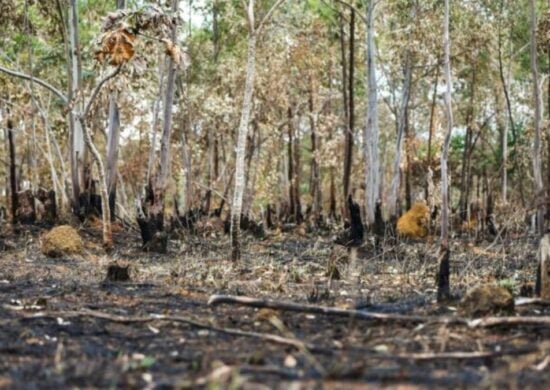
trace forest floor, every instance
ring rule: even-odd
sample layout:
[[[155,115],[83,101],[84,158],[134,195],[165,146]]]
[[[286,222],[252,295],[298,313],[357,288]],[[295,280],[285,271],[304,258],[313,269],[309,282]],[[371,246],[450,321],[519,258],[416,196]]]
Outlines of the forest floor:
[[[237,265],[228,260],[228,238],[220,233],[207,237],[187,236],[179,241],[170,241],[169,255],[157,255],[141,252],[139,233],[117,233],[115,250],[107,256],[101,249],[98,230],[80,228],[88,249],[81,255],[50,259],[41,254],[38,227],[8,237],[15,248],[0,253],[0,388],[264,388],[298,389],[307,388],[349,389],[362,387],[367,383],[374,387],[386,385],[412,387],[550,388],[550,329],[536,326],[502,326],[482,328],[434,321],[373,321],[316,314],[257,309],[235,305],[208,306],[207,301],[212,294],[230,294],[376,312],[431,317],[459,317],[456,302],[438,306],[435,299],[434,276],[438,267],[436,243],[386,243],[384,252],[376,253],[368,242],[358,253],[358,263],[363,269],[360,279],[327,281],[327,263],[336,255],[331,236],[310,237],[294,233],[282,233],[263,240],[247,239],[242,262]],[[536,239],[523,236],[504,246],[500,241],[470,243],[466,237],[453,242],[451,264],[452,291],[459,296],[478,283],[499,282],[512,287],[517,295],[524,284],[534,282]],[[131,281],[123,283],[105,282],[106,268],[113,260],[130,265]],[[533,316],[550,315],[549,306],[524,305],[516,308],[517,314]],[[294,345],[267,339],[265,334],[295,341]]]

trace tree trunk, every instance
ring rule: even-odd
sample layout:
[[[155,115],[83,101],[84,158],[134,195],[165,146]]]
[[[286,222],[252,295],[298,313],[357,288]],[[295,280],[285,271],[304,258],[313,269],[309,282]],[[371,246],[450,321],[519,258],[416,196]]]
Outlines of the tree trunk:
[[[162,99],[164,83],[164,75],[167,64],[166,58],[163,60],[159,61],[159,87],[158,96],[155,100],[153,106],[153,117],[151,131],[151,142],[148,161],[147,167],[146,180],[146,185],[150,185],[151,177],[152,172],[156,154],[157,132],[157,127],[161,101]]]
[[[13,129],[13,124],[12,120],[8,118],[7,123],[7,130],[9,153],[9,175],[10,191],[11,203],[10,201],[11,210],[12,224],[16,224],[18,222],[18,218],[17,211],[19,206],[18,195],[18,184],[16,168],[17,168],[16,157],[15,135]]]
[[[406,163],[405,172],[405,206],[407,211],[411,208],[412,200],[412,175],[411,168],[412,170],[411,156],[412,142],[414,137],[411,133],[411,122],[409,117],[410,113],[409,110],[406,110],[405,115],[404,135],[405,139],[405,159]],[[414,101],[410,104],[414,106]]]
[[[302,211],[300,191],[301,175],[301,155],[300,157],[301,150],[301,146],[299,134],[296,130],[296,125],[293,124],[292,126],[294,130],[293,146],[293,154],[294,162],[293,160],[294,172],[294,187],[293,185],[294,193],[294,202],[295,208],[294,221],[298,224],[303,223],[303,216]]]
[[[508,183],[508,174],[507,170],[508,156],[508,130],[511,125],[510,116],[505,115],[504,125],[502,125],[502,119],[499,118],[500,137],[501,151],[501,198],[503,203],[506,204],[508,197],[507,193]],[[498,27],[498,59],[500,80],[501,80],[503,91],[508,105],[509,103],[509,99],[507,94],[506,83],[504,73],[504,67],[502,57],[502,35],[501,31],[502,29],[501,25],[503,2],[502,0],[500,6],[500,15]],[[501,116],[500,106],[497,102],[497,106],[499,117]]]
[[[550,300],[550,234],[546,234],[541,240],[540,242],[538,254],[539,261],[537,277],[537,283],[536,287],[537,293],[541,298],[546,300]]]
[[[231,213],[231,226],[232,260],[237,261],[241,259],[240,224],[243,196],[245,185],[245,160],[246,142],[248,130],[254,85],[255,67],[256,36],[253,30],[249,32],[245,88],[237,141],[235,169],[235,183]]]
[[[504,67],[502,59],[502,48],[500,35],[499,31],[499,48],[498,52],[499,70],[499,74],[505,98],[508,116],[508,123],[513,140],[513,144],[517,146],[518,137],[512,112],[512,107],[511,100],[509,95],[507,82],[504,73]],[[514,157],[513,161],[514,169],[518,175],[519,179],[519,189],[521,202],[523,207],[526,205],[523,181],[523,176],[520,171],[520,167],[518,162],[517,153],[513,153]],[[508,73],[508,77],[512,74],[509,68]],[[510,30],[510,43],[511,39],[512,32]],[[503,6],[503,2],[501,2],[501,11]],[[510,49],[510,58],[512,58],[512,54]],[[512,24],[510,24],[510,29],[512,30]]]
[[[440,264],[438,278],[437,289],[438,301],[442,301],[450,298],[450,257],[449,234],[449,198],[448,191],[449,187],[448,182],[447,164],[453,125],[453,119],[451,90],[452,86],[450,60],[449,16],[449,0],[445,0],[444,33],[444,73],[446,85],[445,94],[445,105],[447,117],[447,129],[441,155],[441,196],[442,200],[441,215],[441,243]]]
[[[109,196],[110,215],[111,221],[115,221],[116,192],[117,180],[117,169],[118,153],[120,133],[120,119],[119,110],[117,102],[117,95],[114,91],[109,94],[108,134],[107,147],[107,181]]]
[[[378,149],[379,139],[377,96],[376,64],[374,34],[374,16],[375,0],[369,0],[367,18],[368,22],[367,31],[366,48],[367,88],[368,92],[367,103],[367,111],[366,124],[364,134],[364,145],[365,164],[367,164],[365,181],[366,187],[366,221],[369,226],[374,224],[375,220],[376,207],[379,195],[380,184],[379,175],[380,162]]]
[[[410,50],[408,48],[405,57],[405,77],[403,83],[400,109],[398,115],[398,127],[396,145],[396,153],[394,161],[392,185],[389,197],[389,202],[388,207],[390,219],[396,219],[399,213],[399,198],[400,178],[401,172],[400,167],[401,161],[402,147],[406,122],[406,112],[408,108],[412,75],[412,62]]]
[[[432,142],[433,136],[435,129],[435,124],[434,119],[436,107],[437,97],[437,91],[439,76],[440,71],[438,66],[436,74],[432,96],[432,100],[430,112],[429,129],[428,141],[427,154],[426,169],[429,173],[430,176],[433,175],[432,166]],[[429,188],[431,181],[427,180],[425,190],[425,197],[427,201],[433,194],[430,193]]]
[[[296,212],[295,193],[296,193],[295,188],[296,183],[294,169],[294,153],[293,149],[294,143],[294,135],[293,116],[291,106],[288,109],[288,122],[287,126],[288,130],[288,142],[287,146],[288,154],[288,176],[289,188],[288,186],[289,194],[289,210],[290,216],[295,216]]]
[[[531,50],[530,54],[531,60],[531,67],[533,80],[534,118],[534,132],[535,130],[533,149],[533,174],[535,182],[535,203],[537,206],[537,233],[542,236],[544,233],[545,222],[544,224],[544,212],[545,208],[544,203],[544,189],[542,175],[541,150],[541,131],[542,109],[542,102],[539,84],[539,78],[537,60],[537,42],[536,38],[537,28],[537,18],[535,0],[530,0],[531,20]]]
[[[314,83],[313,78],[310,78],[309,101],[309,113],[311,137],[311,182],[310,193],[312,200],[312,211],[315,225],[321,223],[321,197],[322,197],[320,185],[320,177],[319,166],[317,156],[319,148],[317,134],[314,93]]]
[[[469,201],[471,177],[471,156],[473,152],[474,145],[473,138],[473,131],[475,99],[476,73],[476,64],[472,63],[472,76],[470,88],[470,99],[466,119],[467,125],[463,152],[461,178],[460,197],[459,205],[461,221],[470,221],[470,207]]]
[[[76,99],[76,109],[69,113],[70,142],[71,156],[71,174],[73,189],[73,212],[80,213],[80,192],[84,182],[85,160],[85,155],[86,151],[83,130],[80,122],[74,112],[82,112],[82,103],[80,99]],[[72,102],[82,90],[81,59],[81,52],[79,40],[78,13],[78,4],[77,0],[70,0],[69,5],[68,22],[70,63],[68,64],[69,68],[69,101]]]
[[[350,185],[353,157],[354,133],[354,84],[355,34],[355,12],[353,8],[351,11],[350,18],[349,57],[349,77],[347,81],[348,83],[348,121],[347,130],[345,134],[344,174],[343,183],[344,195],[344,199],[347,199],[350,192]]]

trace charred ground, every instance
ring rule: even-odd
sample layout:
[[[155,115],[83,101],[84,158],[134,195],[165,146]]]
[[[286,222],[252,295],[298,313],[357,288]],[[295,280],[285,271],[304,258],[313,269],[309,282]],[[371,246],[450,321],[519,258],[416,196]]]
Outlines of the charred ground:
[[[143,254],[138,233],[119,232],[116,236],[116,250],[108,255],[101,250],[98,230],[83,227],[79,230],[87,248],[82,254],[49,259],[40,253],[40,229],[25,230],[7,240],[12,248],[2,253],[0,285],[0,387],[144,387],[163,388],[217,385],[225,386],[287,388],[294,382],[301,388],[327,387],[344,388],[359,384],[467,387],[541,388],[550,384],[548,358],[550,351],[550,329],[534,326],[499,326],[479,329],[457,324],[378,322],[224,305],[213,307],[206,305],[210,294],[242,295],[329,306],[364,309],[384,313],[458,317],[456,301],[442,306],[435,303],[436,244],[408,242],[386,243],[384,251],[375,252],[368,239],[359,251],[358,260],[364,270],[360,281],[333,280],[329,286],[327,269],[330,262],[342,266],[338,259],[345,256],[345,251],[333,247],[331,235],[315,237],[292,232],[272,235],[261,241],[249,239],[242,263],[235,264],[228,260],[228,237],[215,234],[208,238],[191,236],[170,243],[167,255]],[[467,238],[453,241],[451,269],[453,292],[459,296],[476,284],[494,282],[508,286],[516,294],[529,292],[535,273],[537,240],[526,236],[513,238],[508,244],[486,242],[468,243]],[[227,329],[276,335],[306,343],[304,349],[222,331]],[[131,283],[106,282],[107,266],[115,261],[130,268]],[[550,315],[549,306],[526,305],[515,308],[518,314],[535,316]],[[188,319],[196,324],[166,319],[150,319],[153,314]]]

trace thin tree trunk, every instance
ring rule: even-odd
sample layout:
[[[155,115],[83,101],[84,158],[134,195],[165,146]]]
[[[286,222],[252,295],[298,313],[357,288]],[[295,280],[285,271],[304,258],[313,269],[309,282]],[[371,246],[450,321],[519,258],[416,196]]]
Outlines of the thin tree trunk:
[[[240,225],[243,196],[245,185],[245,174],[244,176],[246,141],[248,130],[254,85],[255,67],[256,36],[254,31],[250,31],[248,39],[248,49],[245,86],[244,95],[238,134],[236,153],[235,186],[231,211],[231,226],[232,260],[236,261],[240,260],[241,254]]]
[[[120,133],[120,118],[117,100],[117,96],[116,92],[110,92],[109,97],[108,132],[107,151],[107,182],[109,194],[110,214],[111,221],[114,221],[115,217],[116,196],[117,180],[117,169],[118,153]]]
[[[380,187],[379,172],[380,162],[378,149],[379,139],[378,113],[377,96],[376,61],[375,51],[374,30],[374,12],[376,0],[369,0],[367,14],[366,59],[367,85],[368,96],[367,97],[367,109],[366,124],[364,134],[364,150],[366,169],[366,176],[365,180],[366,188],[366,221],[367,225],[372,226],[375,221],[376,204],[378,200]]]
[[[348,121],[347,130],[345,134],[344,174],[343,181],[344,199],[347,199],[350,192],[350,185],[353,156],[354,132],[354,83],[355,33],[355,12],[352,8],[350,16],[349,29],[350,27],[349,46],[349,77],[347,81],[348,83]]]
[[[445,94],[445,105],[447,117],[447,129],[441,155],[441,195],[442,199],[441,216],[441,242],[440,263],[437,287],[439,301],[445,300],[450,297],[450,258],[449,235],[449,205],[447,164],[453,125],[453,119],[451,90],[452,86],[450,59],[449,17],[449,0],[445,0],[444,33],[444,73],[446,85]]]
[[[309,101],[309,113],[311,137],[311,184],[310,193],[312,200],[312,211],[315,224],[319,224],[321,217],[321,197],[322,197],[320,185],[320,177],[319,166],[317,156],[319,148],[317,134],[317,124],[315,112],[314,87],[314,83],[313,78],[310,78]]]
[[[398,127],[396,145],[396,153],[394,161],[392,185],[389,197],[389,202],[388,207],[390,218],[395,219],[399,212],[400,207],[398,207],[399,199],[400,178],[401,172],[400,167],[401,161],[402,147],[405,129],[405,124],[406,112],[408,108],[412,75],[412,62],[410,50],[407,49],[405,60],[405,77],[403,83],[400,109],[398,116]]]
[[[162,98],[163,93],[164,81],[165,69],[167,65],[166,57],[164,60],[159,61],[159,87],[158,96],[155,100],[153,107],[153,118],[151,130],[151,142],[148,161],[147,167],[146,180],[146,185],[150,185],[151,176],[155,159],[156,154],[157,132],[158,119],[160,111],[160,106]]]
[[[471,178],[470,177],[471,156],[473,152],[474,145],[473,140],[473,128],[475,100],[476,74],[476,64],[472,63],[472,77],[470,87],[470,97],[468,109],[466,117],[467,126],[466,131],[462,162],[460,197],[459,205],[461,221],[470,221],[470,214],[469,199]]]
[[[410,114],[409,110],[406,110],[405,117],[405,159],[406,163],[405,174],[405,200],[406,210],[409,210],[411,208],[412,198],[412,167],[411,156],[412,142],[414,137],[411,133],[411,125]],[[411,103],[412,106],[414,106],[414,99]]]
[[[544,229],[545,225],[544,220],[544,189],[542,175],[541,150],[541,131],[542,109],[542,102],[539,84],[539,78],[537,60],[537,42],[536,38],[537,28],[537,14],[535,0],[530,0],[531,26],[531,50],[530,54],[531,60],[531,67],[533,80],[534,118],[534,128],[535,132],[534,136],[533,153],[533,174],[535,182],[535,203],[537,206],[537,232],[541,237],[544,233]]]
[[[437,97],[437,90],[440,71],[438,66],[436,73],[436,76],[434,84],[434,88],[432,94],[432,100],[430,112],[429,129],[428,141],[427,160],[426,164],[427,168],[427,171],[432,171],[432,142],[434,131],[435,124],[434,120],[436,107]],[[425,193],[425,197],[427,201],[432,195],[429,190],[430,181],[426,181]],[[431,172],[430,175],[434,175]]]
[[[510,116],[509,114],[504,121],[504,125],[500,124],[501,132],[501,141],[500,139],[501,147],[501,194],[502,202],[506,205],[508,197],[507,195],[508,181],[507,167],[508,161],[508,130],[511,125]],[[502,0],[500,6],[500,15],[498,27],[498,53],[499,73],[507,104],[509,104],[509,99],[507,94],[506,85],[504,74],[504,69],[502,57],[502,37],[501,28],[502,10],[504,1]],[[497,107],[500,117],[500,106],[497,102]]]
[[[193,199],[192,167],[191,152],[189,146],[189,135],[191,132],[191,128],[188,117],[182,129],[181,143],[182,145],[182,160],[184,172],[184,186],[183,184],[184,197],[183,208],[184,206],[183,214],[192,209]]]
[[[73,209],[78,215],[80,211],[80,194],[82,183],[84,182],[85,143],[83,131],[80,122],[72,110],[69,114],[70,142],[71,156],[71,174],[73,189]],[[70,102],[77,97],[82,88],[81,61],[81,53],[79,39],[78,14],[78,4],[77,0],[70,0],[69,5],[68,20],[70,64],[68,64],[69,68],[69,93],[68,97]],[[76,108],[76,112],[81,112],[83,107],[81,102],[77,99]]]
[[[293,116],[291,107],[289,107],[287,113],[288,111],[288,122],[287,126],[288,130],[288,142],[287,146],[288,154],[288,176],[289,188],[288,186],[289,194],[289,212],[291,216],[295,216],[296,212],[295,195],[295,190],[294,188],[296,184],[294,169],[293,143],[294,133],[293,121]]]
[[[9,175],[10,191],[11,203],[10,201],[11,210],[12,224],[16,224],[18,221],[17,217],[18,217],[17,212],[19,204],[18,199],[18,188],[16,155],[16,147],[15,136],[13,128],[13,123],[10,117],[7,121],[7,132],[9,152]]]
[[[507,82],[504,73],[504,69],[502,57],[501,43],[500,34],[499,35],[499,48],[498,52],[499,70],[499,74],[505,98],[508,115],[508,124],[511,131],[512,136],[513,140],[513,144],[516,145],[518,141],[518,137],[512,112],[511,100],[509,95]],[[518,161],[517,154],[515,152],[513,162],[515,171],[518,175],[519,181],[519,188],[521,203],[524,208],[526,204],[525,198],[523,180],[523,176],[520,171],[520,167]],[[510,31],[510,43],[511,39],[512,31]],[[501,1],[501,10],[504,4]],[[510,69],[509,74],[510,76]]]
[[[164,208],[165,192],[170,171],[171,156],[170,149],[172,129],[172,115],[175,85],[176,65],[172,59],[168,57],[168,71],[165,98],[163,110],[163,128],[161,140],[160,166],[155,186],[155,197],[153,206],[151,211],[153,219],[157,222],[159,228],[162,229],[164,222]],[[176,14],[178,7],[178,0],[172,0],[172,12]],[[172,27],[171,39],[175,42],[176,36],[176,26]]]
[[[298,132],[294,131],[293,149],[294,165],[294,194],[295,212],[294,219],[297,224],[303,223],[303,218],[301,204],[300,193],[301,173],[300,138]],[[292,126],[296,129],[296,126]]]

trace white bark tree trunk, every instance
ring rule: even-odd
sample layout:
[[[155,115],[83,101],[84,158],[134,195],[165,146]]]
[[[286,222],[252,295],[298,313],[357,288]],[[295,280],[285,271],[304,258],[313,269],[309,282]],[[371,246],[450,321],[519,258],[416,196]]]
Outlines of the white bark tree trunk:
[[[111,220],[113,220],[114,212],[114,208],[116,204],[117,165],[120,134],[120,118],[116,92],[112,92],[109,96],[108,134],[107,157],[107,168],[106,177],[109,196],[109,201],[112,197],[113,199],[111,206]]]
[[[240,240],[240,222],[245,184],[245,163],[246,141],[248,130],[254,85],[255,69],[256,36],[254,31],[249,32],[245,88],[240,121],[238,131],[238,136],[236,152],[235,173],[235,183],[231,213],[231,231],[232,259],[235,261],[239,260],[241,255]]]
[[[453,125],[453,118],[451,94],[452,90],[452,84],[450,62],[449,14],[449,0],[445,0],[444,35],[444,74],[446,85],[445,94],[444,96],[447,120],[447,131],[445,137],[441,155],[441,249],[440,266],[438,278],[438,299],[443,300],[449,298],[450,294],[449,275],[449,258],[450,254],[449,249],[449,199],[448,192],[449,186],[448,179],[447,164]]]
[[[375,215],[376,203],[378,200],[380,183],[379,176],[379,169],[380,165],[378,148],[379,136],[377,98],[376,62],[375,53],[374,30],[374,16],[375,0],[369,0],[367,5],[368,9],[367,19],[368,23],[367,30],[366,49],[367,87],[368,93],[366,127],[364,133],[364,151],[366,167],[366,175],[365,179],[366,187],[366,219],[367,225],[372,225],[375,220]]]
[[[388,209],[390,217],[394,217],[397,216],[397,203],[400,184],[400,168],[402,148],[406,123],[406,113],[409,101],[411,80],[412,76],[412,64],[410,51],[407,48],[405,63],[405,77],[403,83],[401,102],[398,118],[398,129],[396,145],[396,153],[394,161],[392,182],[388,202]]]
[[[542,236],[544,233],[544,189],[542,175],[541,150],[541,130],[542,106],[541,93],[539,87],[539,78],[537,60],[537,42],[536,38],[537,28],[537,14],[535,0],[530,0],[531,26],[531,49],[530,54],[534,93],[534,128],[535,132],[534,136],[533,153],[533,173],[535,184],[535,201],[537,205],[537,233]]]
[[[69,104],[74,104],[73,112],[81,112],[83,108],[82,101],[78,96],[81,91],[82,84],[81,69],[81,58],[79,38],[78,15],[78,0],[70,0],[68,16],[69,34],[70,70],[69,74],[70,78],[70,83]],[[85,149],[85,143],[83,131],[81,124],[77,117],[71,112],[69,115],[70,134],[71,164],[71,173],[73,188],[73,205],[79,206],[79,198],[83,176]]]

